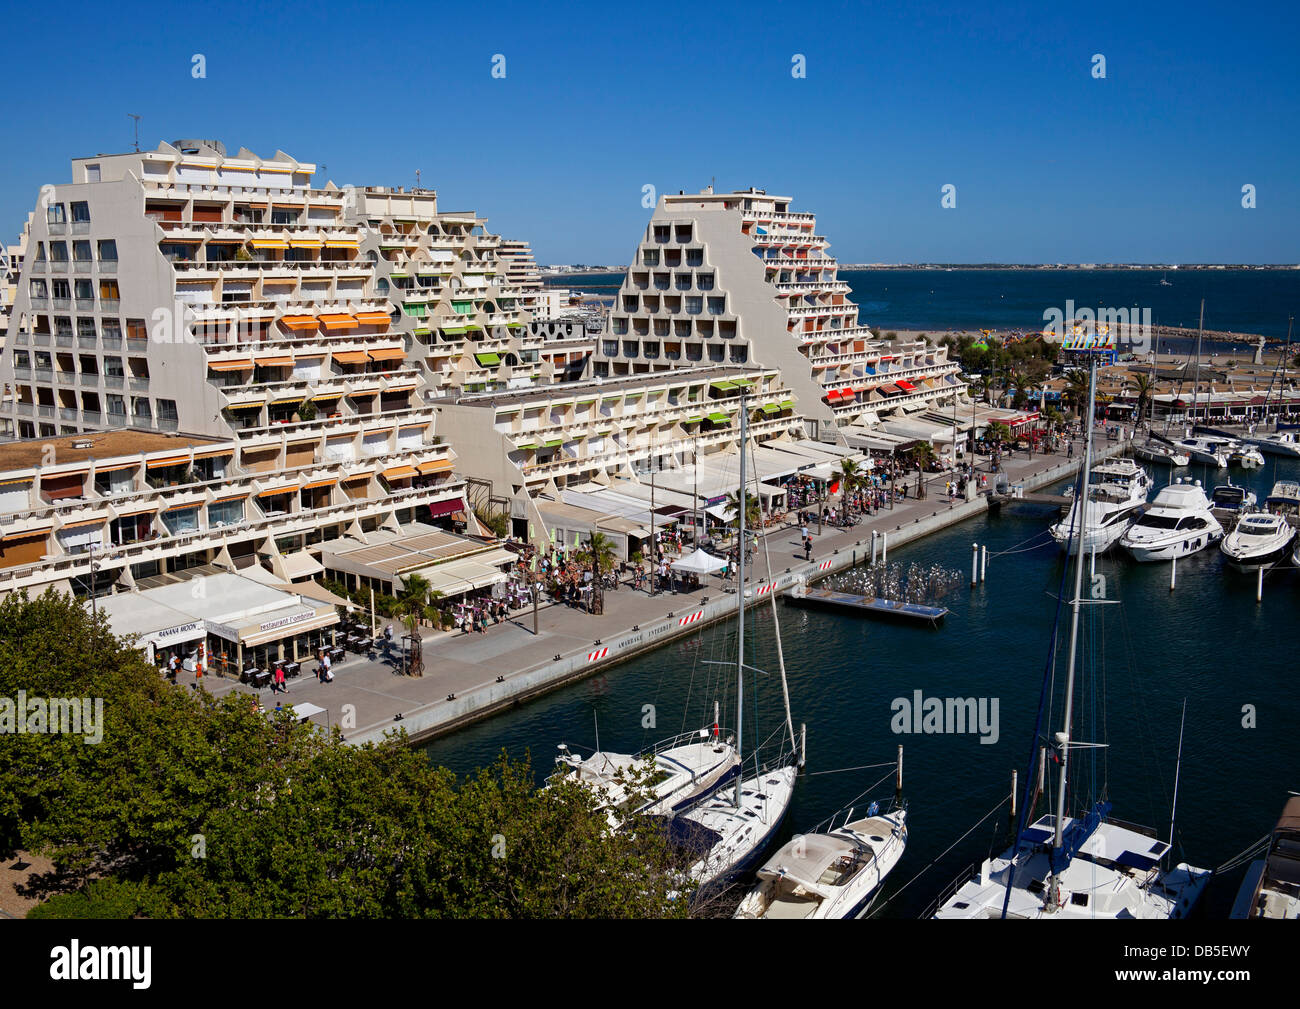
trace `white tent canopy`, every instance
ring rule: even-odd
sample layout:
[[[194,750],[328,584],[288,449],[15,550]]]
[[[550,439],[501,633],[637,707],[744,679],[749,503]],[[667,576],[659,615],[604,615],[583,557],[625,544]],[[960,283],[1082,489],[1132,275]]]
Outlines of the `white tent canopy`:
[[[704,576],[717,572],[726,567],[728,563],[726,560],[716,557],[701,549],[697,549],[670,564],[671,568],[676,571]]]

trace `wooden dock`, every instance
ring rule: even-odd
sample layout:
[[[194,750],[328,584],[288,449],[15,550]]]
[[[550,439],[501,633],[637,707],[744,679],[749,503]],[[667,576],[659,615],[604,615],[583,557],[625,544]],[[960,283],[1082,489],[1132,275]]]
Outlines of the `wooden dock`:
[[[872,597],[823,588],[793,589],[786,598],[789,604],[851,612],[888,619],[927,623],[937,625],[950,612],[947,608]]]

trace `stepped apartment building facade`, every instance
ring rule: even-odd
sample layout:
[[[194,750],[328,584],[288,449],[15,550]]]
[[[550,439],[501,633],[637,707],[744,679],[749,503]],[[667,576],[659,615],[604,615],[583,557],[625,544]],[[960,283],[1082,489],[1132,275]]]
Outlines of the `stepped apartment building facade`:
[[[377,256],[366,255],[382,238],[348,219],[347,191],[311,183],[316,168],[279,152],[266,159],[244,149],[230,157],[219,143],[180,141],[150,151],[73,160],[72,182],[44,189],[31,227],[0,365],[6,430],[20,440],[0,447],[0,591],[58,583],[81,591],[130,586],[134,580],[219,561],[240,566],[259,560],[302,578],[319,571],[307,551],[315,544],[346,536],[360,541],[397,535],[404,525],[462,512],[469,533],[478,532],[450,447],[438,440],[423,392],[434,383],[378,288]],[[392,216],[402,212],[399,198],[380,196]]]
[[[790,212],[791,199],[754,189],[715,194],[711,187],[698,194],[662,195],[625,277],[591,366],[593,375],[614,376],[726,364],[779,369],[797,396],[813,437],[842,441],[847,431],[865,433],[889,412],[918,410],[951,401],[961,392],[958,363],[948,361],[946,348],[929,345],[923,340],[883,342],[859,321],[855,305],[811,213]]]

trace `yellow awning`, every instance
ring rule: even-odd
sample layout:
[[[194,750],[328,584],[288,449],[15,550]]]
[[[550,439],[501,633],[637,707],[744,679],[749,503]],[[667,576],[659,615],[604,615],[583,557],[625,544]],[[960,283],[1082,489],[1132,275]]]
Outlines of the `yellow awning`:
[[[285,241],[279,240],[255,239],[250,241],[250,245],[254,248],[259,249],[274,249],[287,250],[290,245]]]
[[[292,248],[313,248],[317,249],[321,248],[323,244],[323,240],[319,238],[291,238],[289,242]]]
[[[209,361],[209,369],[216,371],[234,371],[251,369],[254,362],[250,359],[231,359],[233,360],[213,361]]]
[[[390,481],[398,479],[406,479],[417,475],[417,471],[414,467],[408,466],[400,466],[384,470],[382,474],[385,479]]]
[[[326,248],[335,249],[357,249],[359,246],[359,240],[328,240],[324,243]]]
[[[294,358],[290,356],[269,356],[256,358],[257,365],[261,367],[270,367],[291,366],[294,362]]]
[[[146,461],[146,467],[150,469],[189,463],[189,455],[181,455]]]
[[[405,351],[401,348],[383,348],[368,351],[369,359],[375,361],[402,360],[405,358]]]
[[[329,330],[357,328],[357,321],[353,316],[345,314],[322,314],[320,319]]]
[[[421,474],[426,474],[441,472],[448,472],[452,470],[452,463],[448,460],[434,460],[420,463],[418,468]]]
[[[363,364],[368,363],[369,357],[365,351],[344,351],[333,353],[333,360],[337,363],[352,365]]]

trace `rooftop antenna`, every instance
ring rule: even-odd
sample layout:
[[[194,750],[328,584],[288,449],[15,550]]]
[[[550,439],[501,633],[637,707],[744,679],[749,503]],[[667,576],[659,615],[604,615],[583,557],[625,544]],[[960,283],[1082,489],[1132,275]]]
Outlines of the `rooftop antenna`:
[[[420,190],[420,182],[421,172],[420,168],[415,170],[416,182],[416,190]]]
[[[139,141],[139,123],[141,119],[141,116],[136,114],[128,114],[128,117],[134,119],[134,149],[137,154],[140,150]]]

